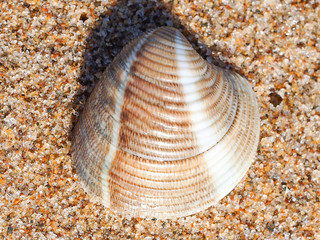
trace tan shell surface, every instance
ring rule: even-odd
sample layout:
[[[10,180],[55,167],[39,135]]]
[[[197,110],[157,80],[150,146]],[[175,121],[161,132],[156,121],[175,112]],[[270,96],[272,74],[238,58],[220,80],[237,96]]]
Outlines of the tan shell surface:
[[[217,202],[231,191],[246,173],[255,155],[258,143],[260,123],[257,102],[251,87],[247,81],[237,74],[217,67],[208,63],[195,51],[187,40],[178,30],[168,27],[162,27],[145,34],[128,44],[107,68],[95,87],[73,132],[72,157],[78,174],[89,192],[98,197],[104,205],[128,216],[171,218],[189,215],[203,210]]]

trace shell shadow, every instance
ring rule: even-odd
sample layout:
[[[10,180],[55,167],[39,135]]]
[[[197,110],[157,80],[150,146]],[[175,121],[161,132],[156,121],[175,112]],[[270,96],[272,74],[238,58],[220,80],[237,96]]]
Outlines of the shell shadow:
[[[106,67],[128,42],[147,31],[162,26],[172,26],[180,30],[187,38],[201,56],[217,66],[234,70],[241,74],[241,72],[232,64],[221,61],[218,57],[212,56],[211,52],[221,52],[227,56],[228,49],[219,49],[215,46],[210,47],[206,46],[196,32],[192,31],[188,25],[184,24],[173,14],[173,1],[166,2],[158,1],[135,1],[121,0],[116,2],[114,6],[106,9],[105,13],[101,14],[96,25],[91,31],[86,41],[87,45],[83,56],[84,60],[82,64],[78,81],[82,86],[76,95],[72,104],[75,113],[72,117],[72,130],[78,118],[90,93]],[[79,21],[86,21],[87,17],[81,14]]]

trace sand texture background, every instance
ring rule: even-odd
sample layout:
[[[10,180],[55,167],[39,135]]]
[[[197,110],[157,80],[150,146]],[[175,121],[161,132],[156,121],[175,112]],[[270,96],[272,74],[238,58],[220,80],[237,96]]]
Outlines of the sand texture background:
[[[0,2],[0,239],[210,239],[320,239],[320,66],[320,1],[283,0],[249,1],[224,0],[214,1],[147,1],[143,0],[121,1],[75,1],[5,0]],[[219,66],[232,69],[246,77],[254,89],[260,106],[261,134],[257,156],[247,175],[231,193],[214,206],[198,214],[173,220],[141,219],[127,219],[92,201],[82,188],[70,160],[70,133],[89,94],[105,68],[127,42],[149,29],[165,25],[174,26],[180,29],[204,58]]]

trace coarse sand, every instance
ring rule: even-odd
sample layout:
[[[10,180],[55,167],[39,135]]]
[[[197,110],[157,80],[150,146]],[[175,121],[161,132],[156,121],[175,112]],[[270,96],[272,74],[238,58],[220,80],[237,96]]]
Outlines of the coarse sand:
[[[232,0],[206,1],[157,1],[136,0],[124,1],[92,0],[75,1],[5,0],[0,2],[0,239],[260,239],[320,239],[320,20],[320,1],[283,0],[247,1]],[[173,26],[181,30],[200,54],[210,62],[222,67],[231,69],[246,77],[254,89],[260,107],[261,129],[260,143],[256,157],[246,176],[233,191],[216,205],[198,214],[173,220],[146,219],[136,218],[128,219],[93,201],[80,185],[70,159],[70,134],[89,94],[105,68],[127,42],[146,31],[159,26]]]

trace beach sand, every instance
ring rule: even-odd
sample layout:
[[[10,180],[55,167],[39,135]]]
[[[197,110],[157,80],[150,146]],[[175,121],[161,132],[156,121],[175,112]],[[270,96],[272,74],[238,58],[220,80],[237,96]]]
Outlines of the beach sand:
[[[320,239],[320,24],[320,1],[280,1],[276,0],[262,1],[147,1],[143,0],[121,1],[56,1],[27,0],[23,1],[4,0],[0,2],[0,239]],[[80,184],[70,159],[71,131],[92,89],[106,67],[127,42],[146,31],[159,26],[174,26],[181,30],[203,57],[216,65],[233,70],[246,77],[252,86],[257,97],[260,109],[261,125],[260,143],[256,157],[246,176],[231,193],[214,206],[198,214],[173,220],[146,219],[136,218],[128,219],[93,201],[84,191]]]

